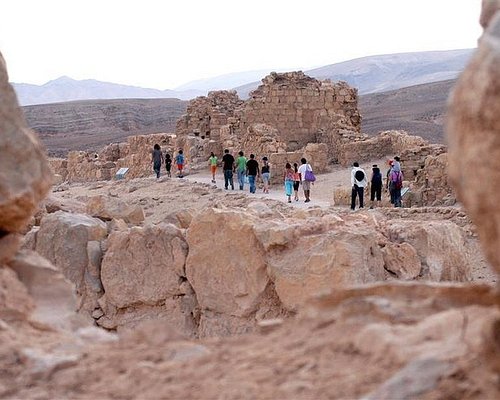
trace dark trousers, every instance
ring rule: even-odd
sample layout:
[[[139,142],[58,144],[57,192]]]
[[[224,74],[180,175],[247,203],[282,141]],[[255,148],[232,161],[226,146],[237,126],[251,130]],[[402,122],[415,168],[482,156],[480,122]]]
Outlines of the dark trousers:
[[[381,201],[382,185],[383,184],[373,184],[372,182],[371,187],[371,193],[370,200],[373,201],[376,199],[377,201]]]
[[[225,185],[225,189],[228,189],[228,184],[230,184],[232,189],[234,189],[233,175],[233,171],[231,170],[224,170],[224,177]]]
[[[356,185],[354,185],[352,189],[351,202],[351,209],[354,210],[355,208],[356,198],[358,195],[359,199],[359,208],[363,208],[364,206],[363,202],[364,194],[364,187],[360,187]]]
[[[395,208],[396,207],[402,207],[401,194],[401,189],[397,189],[395,186],[395,183],[391,182],[389,186],[390,193],[391,197],[391,204],[393,204]]]

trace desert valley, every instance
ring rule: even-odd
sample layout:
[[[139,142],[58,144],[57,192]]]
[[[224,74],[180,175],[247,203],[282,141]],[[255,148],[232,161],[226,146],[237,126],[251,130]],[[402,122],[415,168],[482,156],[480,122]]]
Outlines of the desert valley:
[[[459,78],[364,94],[346,82],[325,80],[300,71],[267,74],[245,97],[235,90],[216,90],[189,100],[167,99],[85,100],[20,107],[0,54],[0,354],[0,399],[496,399],[500,397],[500,219],[495,190],[500,181],[500,5],[500,1],[484,1],[480,20],[485,32]],[[358,161],[368,174],[375,163],[385,175],[394,156],[400,157],[404,183],[403,207],[394,207],[385,188],[381,204],[370,207],[369,186],[365,190],[365,207],[351,210],[351,166]],[[211,152],[222,158],[225,149],[236,156],[239,151],[270,159],[271,191],[264,193],[259,179],[256,194],[243,190],[226,188],[220,162],[213,183],[208,163]],[[306,202],[301,188],[298,201],[287,202],[283,185],[284,165],[306,158],[318,178],[311,187],[311,202]],[[163,164],[158,178],[154,176],[151,154],[154,145],[174,157],[183,148],[186,164],[183,178],[177,177],[175,164],[170,178]]]

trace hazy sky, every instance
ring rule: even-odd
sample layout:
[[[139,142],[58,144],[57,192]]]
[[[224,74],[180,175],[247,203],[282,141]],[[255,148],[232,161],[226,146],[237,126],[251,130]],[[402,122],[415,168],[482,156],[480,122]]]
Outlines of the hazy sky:
[[[0,0],[0,49],[6,60],[11,81],[41,84],[63,75],[78,79],[93,79],[160,89],[172,89],[188,81],[241,71],[268,69],[306,69],[370,55],[417,51],[474,48],[481,31],[478,21],[481,0],[164,0]]]

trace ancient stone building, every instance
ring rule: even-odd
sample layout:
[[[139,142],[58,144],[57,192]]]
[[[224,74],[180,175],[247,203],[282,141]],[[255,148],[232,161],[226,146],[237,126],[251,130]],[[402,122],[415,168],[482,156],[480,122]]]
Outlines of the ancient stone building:
[[[263,84],[250,94],[250,99],[246,101],[242,110],[240,132],[244,134],[247,128],[256,123],[264,123],[275,127],[290,151],[298,150],[309,143],[314,143],[318,141],[317,135],[319,131],[331,128],[331,122],[349,126],[352,131],[359,132],[361,119],[357,106],[357,89],[352,88],[345,82],[332,83],[328,81],[320,81],[310,77],[301,72],[292,72],[282,74],[272,73],[262,80]]]
[[[309,143],[326,143],[325,159],[329,162],[336,162],[338,157],[337,149],[339,144],[354,139],[364,139],[360,132],[360,117],[357,107],[357,90],[348,86],[345,82],[332,83],[328,81],[319,81],[306,75],[302,72],[272,73],[263,79],[262,84],[250,94],[250,99],[246,101],[240,100],[235,91],[224,91],[210,92],[207,97],[199,97],[189,103],[186,114],[177,122],[176,132],[180,144],[190,142],[186,138],[197,137],[205,142],[196,142],[197,151],[191,151],[188,157],[192,160],[203,158],[208,154],[207,147],[219,154],[225,147],[234,152],[241,150],[261,156],[285,152],[303,152],[303,148]]]

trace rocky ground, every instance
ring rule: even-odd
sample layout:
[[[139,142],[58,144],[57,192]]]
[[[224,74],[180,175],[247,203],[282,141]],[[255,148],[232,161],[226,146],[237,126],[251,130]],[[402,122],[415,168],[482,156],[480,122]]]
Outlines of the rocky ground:
[[[51,196],[68,209],[85,212],[85,203],[90,197],[103,195],[121,199],[127,204],[140,205],[144,210],[145,218],[144,223],[157,224],[161,222],[178,222],[179,213],[186,215],[190,219],[193,214],[209,207],[225,206],[230,207],[246,207],[251,203],[256,201],[265,203],[281,214],[302,216],[318,214],[326,212],[349,218],[352,212],[347,205],[335,206],[334,193],[336,188],[342,188],[350,184],[350,169],[333,165],[328,173],[317,175],[317,180],[311,188],[312,203],[304,203],[304,194],[299,188],[299,202],[288,203],[282,186],[278,184],[271,185],[269,193],[264,195],[260,186],[256,194],[250,194],[247,183],[243,191],[239,191],[235,175],[235,190],[224,190],[223,174],[218,170],[215,185],[211,181],[211,174],[207,171],[199,171],[180,179],[174,176],[169,179],[163,171],[159,180],[153,177],[129,180],[101,182],[97,183],[62,185]],[[459,205],[451,207],[418,207],[397,209],[385,206],[380,208],[370,209],[369,194],[365,195],[365,210],[356,209],[354,215],[384,214],[384,218],[420,221],[451,221],[464,229],[470,249],[472,260],[472,280],[481,282],[494,283],[497,279],[480,250],[475,229],[470,220]],[[373,160],[360,166],[369,172],[373,163],[383,167],[386,160]],[[383,197],[387,203],[388,193],[384,192]]]

